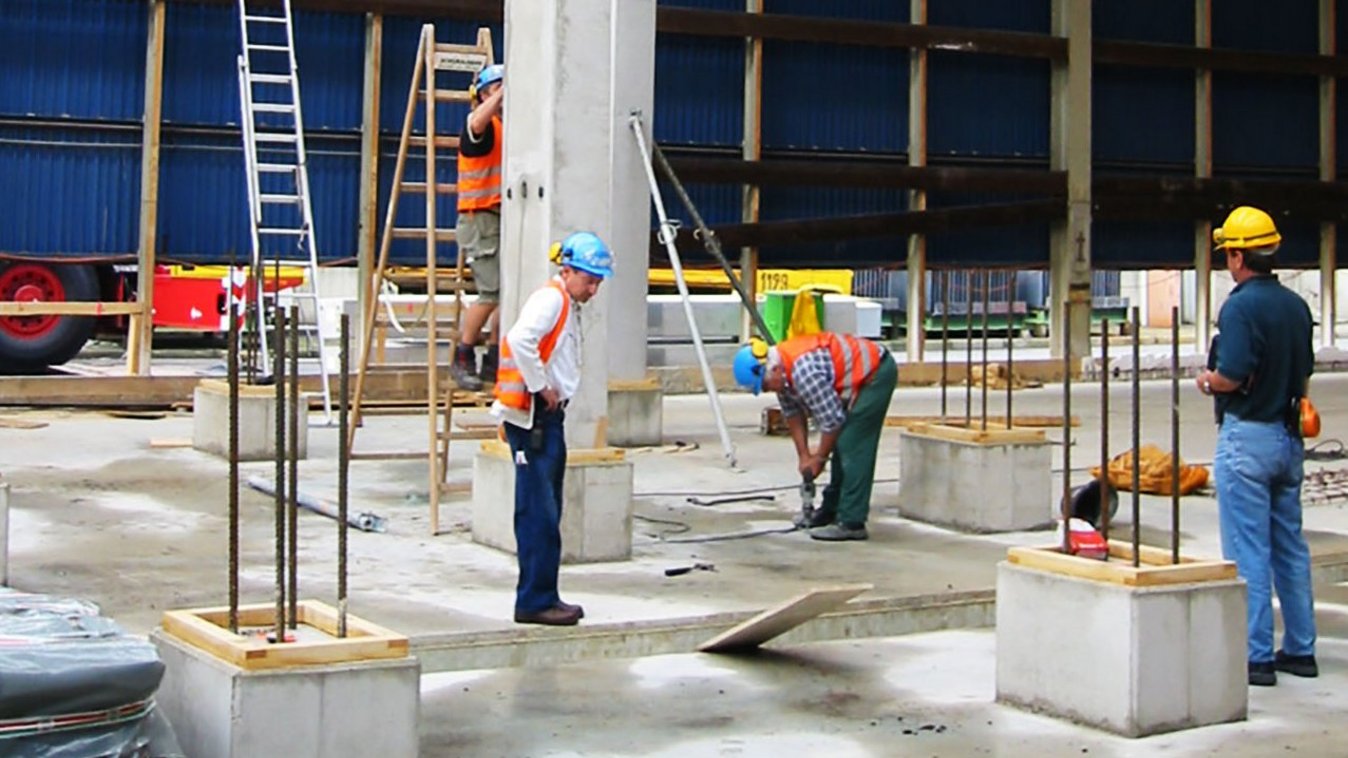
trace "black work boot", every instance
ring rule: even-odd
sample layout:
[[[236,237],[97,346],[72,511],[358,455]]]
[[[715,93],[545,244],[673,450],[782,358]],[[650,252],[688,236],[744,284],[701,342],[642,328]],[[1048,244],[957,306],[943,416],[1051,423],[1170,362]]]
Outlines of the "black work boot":
[[[1274,686],[1277,682],[1277,677],[1274,662],[1270,661],[1264,662],[1256,662],[1250,661],[1247,666],[1249,685],[1256,686]]]
[[[454,359],[450,365],[450,372],[453,379],[460,388],[470,391],[481,391],[483,382],[477,377],[476,356],[474,346],[461,344],[457,348]]]
[[[1296,656],[1287,655],[1282,650],[1276,652],[1273,665],[1276,670],[1292,674],[1299,677],[1312,678],[1318,677],[1318,666],[1314,655]]]
[[[481,365],[481,369],[478,375],[481,380],[484,384],[494,384],[496,380],[497,371],[499,360],[499,347],[495,344],[491,344],[487,349],[482,359]]]

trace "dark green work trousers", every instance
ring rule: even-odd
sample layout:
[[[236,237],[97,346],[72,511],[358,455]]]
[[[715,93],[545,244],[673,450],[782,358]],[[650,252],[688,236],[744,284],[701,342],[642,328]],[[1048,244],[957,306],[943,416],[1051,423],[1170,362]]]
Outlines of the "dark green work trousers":
[[[837,522],[849,526],[865,525],[868,516],[879,441],[897,379],[897,366],[889,354],[885,353],[880,365],[869,380],[862,387],[847,417],[831,456],[830,482],[822,492],[821,509],[826,516],[836,514]]]

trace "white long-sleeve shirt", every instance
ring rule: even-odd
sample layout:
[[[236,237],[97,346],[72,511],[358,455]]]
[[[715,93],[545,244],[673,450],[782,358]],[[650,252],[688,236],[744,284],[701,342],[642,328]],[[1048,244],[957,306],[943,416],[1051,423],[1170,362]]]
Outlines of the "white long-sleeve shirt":
[[[573,302],[569,309],[567,322],[563,327],[549,360],[545,365],[539,352],[540,343],[552,329],[561,313],[565,294],[550,286],[543,286],[534,292],[525,302],[517,319],[506,335],[512,355],[529,392],[536,393],[549,386],[555,389],[560,400],[571,399],[578,390],[581,377],[581,347],[577,305]],[[492,405],[491,414],[497,418],[523,428],[531,428],[533,421],[533,405],[528,412],[507,407],[498,400]]]

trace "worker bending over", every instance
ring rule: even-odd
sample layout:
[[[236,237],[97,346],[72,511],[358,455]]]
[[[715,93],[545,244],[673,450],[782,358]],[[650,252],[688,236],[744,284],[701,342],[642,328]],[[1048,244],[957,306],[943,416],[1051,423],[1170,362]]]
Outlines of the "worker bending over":
[[[514,528],[519,569],[514,615],[516,623],[575,625],[584,614],[582,607],[562,602],[557,589],[561,550],[560,522],[567,451],[564,432],[565,407],[579,388],[581,347],[578,307],[594,297],[602,281],[612,275],[612,255],[603,241],[591,232],[576,232],[554,247],[554,259],[561,267],[559,274],[533,293],[522,306],[518,319],[502,339],[493,413],[501,422],[516,467]]]
[[[809,481],[819,476],[826,460],[832,460],[830,481],[823,491],[821,505],[806,524],[813,539],[828,541],[865,540],[868,536],[866,528],[879,440],[897,378],[897,368],[886,347],[855,336],[824,332],[791,338],[771,347],[757,340],[741,348],[734,360],[735,381],[757,394],[764,389],[776,392],[797,452],[799,472]],[[818,448],[810,450],[806,417],[814,419],[820,431]]]

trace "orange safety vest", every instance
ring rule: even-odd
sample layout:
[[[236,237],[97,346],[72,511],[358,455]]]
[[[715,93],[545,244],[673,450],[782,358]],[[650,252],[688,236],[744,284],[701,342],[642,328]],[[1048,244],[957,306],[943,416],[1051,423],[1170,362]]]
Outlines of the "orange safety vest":
[[[849,335],[822,332],[788,339],[775,345],[782,360],[787,379],[791,380],[795,362],[800,356],[818,349],[827,348],[833,361],[835,372],[835,388],[845,404],[849,404],[880,365],[881,349],[876,343]]]
[[[458,158],[458,176],[457,181],[458,211],[462,212],[495,209],[501,205],[501,178],[503,133],[502,120],[493,116],[490,127],[493,136],[491,151],[487,156],[467,157],[460,151]],[[468,139],[466,134],[463,139]]]
[[[506,335],[502,334],[494,395],[504,406],[524,411],[530,411],[532,396],[514,358]],[[558,319],[549,332],[539,343],[539,353],[544,365],[548,362],[567,323],[569,315],[570,301],[560,282],[553,278],[545,286],[557,290],[562,297],[563,304]]]

